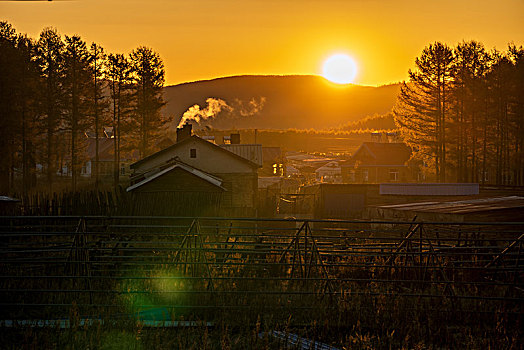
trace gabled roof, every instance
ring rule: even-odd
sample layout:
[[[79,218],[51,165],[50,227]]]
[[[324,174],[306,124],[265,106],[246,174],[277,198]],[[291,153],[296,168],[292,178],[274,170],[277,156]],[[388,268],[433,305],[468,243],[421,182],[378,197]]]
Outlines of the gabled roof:
[[[322,166],[315,170],[315,172],[329,171],[333,171],[340,170],[340,166],[338,161],[332,161]]]
[[[114,161],[114,146],[115,138],[99,137],[98,141],[99,141],[98,149],[99,161]],[[96,138],[88,137],[86,142],[87,142],[86,154],[88,159],[95,160],[96,156]],[[127,160],[134,159],[138,158],[138,153],[135,149],[135,151],[127,152],[121,151],[120,156],[122,160]]]
[[[209,142],[195,135],[193,135],[181,141],[176,143],[164,149],[146,157],[130,165],[130,168],[133,169],[142,164],[163,154],[171,152],[175,150],[182,145],[187,143],[191,141],[195,141],[199,142],[204,143],[210,147],[218,152],[222,152],[225,154],[243,162],[254,168],[259,168],[259,165],[247,159],[242,157],[219,146],[211,142]]]
[[[369,142],[364,142],[355,153],[348,162],[345,163],[344,166],[353,166],[357,161],[361,161],[360,166],[405,166],[407,161],[410,159],[412,152],[410,148],[404,143],[391,143]],[[365,154],[369,155],[370,159],[366,159]]]
[[[185,164],[180,163],[176,163],[168,167],[147,177],[141,181],[127,188],[126,191],[129,192],[146,184],[174,170],[178,168],[191,174],[223,190],[227,190],[222,187],[222,180],[214,176]]]
[[[114,138],[99,137],[98,142],[99,140],[99,160],[103,161],[108,160],[112,161],[114,158]],[[89,159],[95,159],[96,155],[96,138],[87,138],[87,155]]]

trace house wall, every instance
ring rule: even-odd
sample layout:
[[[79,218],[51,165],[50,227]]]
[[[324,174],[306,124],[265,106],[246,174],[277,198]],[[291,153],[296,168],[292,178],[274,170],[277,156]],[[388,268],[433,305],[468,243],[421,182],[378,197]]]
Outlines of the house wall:
[[[409,168],[405,166],[400,167],[392,166],[363,167],[346,167],[342,167],[342,181],[345,183],[377,183],[400,182],[408,182],[413,181],[412,174]],[[397,180],[393,179],[390,173],[391,170],[398,171]],[[367,180],[365,174],[367,170]]]
[[[315,218],[321,219],[334,218],[342,218],[346,219],[359,218],[367,203],[367,199],[369,190],[368,185],[350,184],[318,184],[305,187],[301,189],[301,193],[307,196],[303,196],[301,205],[311,210]]]
[[[228,173],[216,173],[215,175],[223,180],[222,186],[227,190],[223,194],[220,213],[225,216],[253,216],[257,213],[255,211],[258,188],[258,175],[255,173],[248,174]]]
[[[150,169],[161,165],[172,159],[176,156],[183,162],[191,166],[211,174],[228,173],[252,173],[257,171],[240,159],[236,159],[216,147],[219,147],[206,141],[199,141],[195,139],[178,144],[173,150],[165,152],[136,166],[135,167],[135,173],[141,173]],[[190,158],[190,149],[196,149],[196,158]]]

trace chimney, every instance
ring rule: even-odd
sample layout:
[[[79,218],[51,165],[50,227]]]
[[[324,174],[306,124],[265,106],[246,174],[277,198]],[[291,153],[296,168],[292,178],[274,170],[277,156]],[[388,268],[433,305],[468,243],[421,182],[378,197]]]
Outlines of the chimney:
[[[371,134],[371,138],[372,142],[381,142],[382,134],[381,132],[372,132]]]
[[[391,143],[397,142],[398,140],[398,136],[396,132],[387,132],[386,134],[388,142]]]
[[[192,125],[188,123],[185,123],[181,128],[177,128],[177,143],[182,141],[192,136]]]
[[[240,134],[238,133],[232,133],[231,136],[231,144],[240,144]]]

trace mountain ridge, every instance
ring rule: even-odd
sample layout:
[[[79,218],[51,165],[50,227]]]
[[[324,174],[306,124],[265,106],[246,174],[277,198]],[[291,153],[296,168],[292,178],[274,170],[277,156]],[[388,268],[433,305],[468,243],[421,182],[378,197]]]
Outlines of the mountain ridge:
[[[196,105],[190,112],[201,117],[210,117],[207,121],[201,120],[199,125],[217,128],[250,128],[283,129],[295,128],[300,129],[323,129],[338,128],[348,123],[355,122],[366,117],[390,112],[394,104],[401,84],[389,84],[377,87],[352,84],[340,85],[328,81],[321,76],[309,75],[240,75],[178,84],[164,87],[164,97],[167,103],[163,110],[163,114],[174,117],[170,128],[175,128],[186,111]]]

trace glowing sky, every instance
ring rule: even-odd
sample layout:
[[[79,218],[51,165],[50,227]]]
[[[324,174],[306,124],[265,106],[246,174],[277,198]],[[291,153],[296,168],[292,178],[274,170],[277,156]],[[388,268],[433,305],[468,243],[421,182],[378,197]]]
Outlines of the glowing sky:
[[[487,48],[505,50],[509,42],[524,46],[524,0],[257,0],[81,0],[55,1],[0,1],[0,20],[7,20],[20,32],[36,37],[45,26],[54,26],[63,34],[78,34],[88,42],[95,41],[105,47],[107,51],[127,53],[139,45],[146,45],[159,52],[165,63],[167,84],[172,84],[231,75],[252,74],[321,74],[323,61],[334,53],[344,53],[354,58],[360,70],[354,83],[368,85],[379,85],[407,79],[407,71],[425,46],[437,40],[453,45],[463,40],[475,39],[485,44]]]

